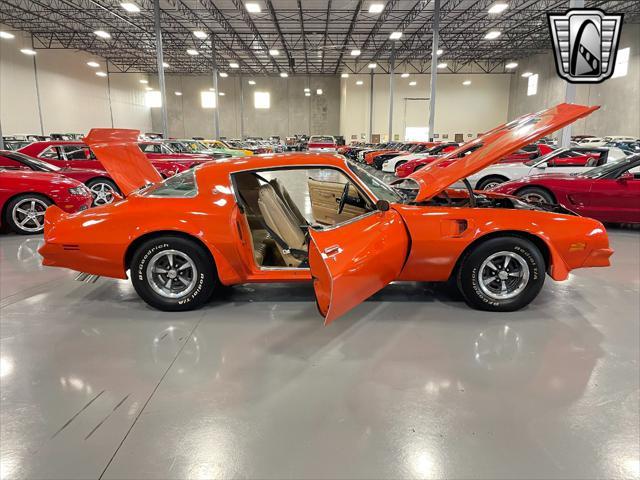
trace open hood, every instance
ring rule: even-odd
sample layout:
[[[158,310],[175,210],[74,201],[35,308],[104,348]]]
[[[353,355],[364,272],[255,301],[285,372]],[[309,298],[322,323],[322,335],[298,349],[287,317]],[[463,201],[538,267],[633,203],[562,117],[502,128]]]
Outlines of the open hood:
[[[125,196],[147,185],[163,181],[161,176],[138,146],[139,130],[93,128],[84,139],[100,162],[117,184],[120,189]]]
[[[415,202],[425,201],[437,195],[452,184],[469,176],[479,171],[511,153],[553,132],[566,126],[598,109],[600,106],[589,106],[563,103],[537,113],[528,114],[506,124],[501,125],[473,140],[465,143],[460,147],[440,157],[425,167],[416,171],[404,179],[401,179],[393,183],[405,182],[407,178],[413,179],[419,185],[419,192],[415,198]]]

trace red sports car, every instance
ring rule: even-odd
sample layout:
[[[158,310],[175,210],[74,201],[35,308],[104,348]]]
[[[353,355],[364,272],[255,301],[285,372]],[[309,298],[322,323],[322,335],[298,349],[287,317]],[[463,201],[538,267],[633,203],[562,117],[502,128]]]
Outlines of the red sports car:
[[[30,156],[39,158],[59,167],[87,168],[105,171],[105,169],[85,143],[76,141],[42,141],[33,143],[18,150],[20,152]],[[197,155],[169,154],[164,153],[156,155],[149,152],[144,152],[161,175],[166,178],[192,167],[211,160],[208,156]]]
[[[500,184],[489,191],[519,196],[526,201],[553,204],[559,204],[583,216],[591,217],[603,222],[622,223],[640,223],[640,155],[636,155],[616,163],[608,163],[579,174],[552,174],[531,176]]]
[[[92,192],[94,199],[93,206],[97,206],[113,202],[115,198],[114,193],[115,183],[108,174],[103,170],[62,167],[58,167],[42,160],[17,152],[0,150],[0,168],[11,170],[36,171],[54,173],[76,180],[86,185]]]
[[[7,226],[17,234],[30,234],[41,233],[44,228],[44,217],[47,207],[54,204],[64,211],[70,213],[74,213],[89,208],[94,200],[91,191],[84,185],[78,181],[55,173],[20,170],[9,170],[0,167],[0,221],[1,226]]]

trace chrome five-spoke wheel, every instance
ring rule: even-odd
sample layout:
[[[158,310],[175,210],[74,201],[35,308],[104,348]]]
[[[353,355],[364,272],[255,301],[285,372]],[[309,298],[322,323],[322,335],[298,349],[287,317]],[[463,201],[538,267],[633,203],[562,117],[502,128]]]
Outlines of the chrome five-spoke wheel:
[[[510,251],[499,251],[487,257],[481,265],[478,271],[478,283],[480,288],[485,295],[496,300],[504,300],[513,298],[517,296],[526,288],[530,275],[530,271],[528,263],[520,254]]]
[[[186,254],[177,250],[170,249],[159,252],[154,255],[149,262],[147,268],[147,280],[152,289],[162,297],[175,299],[186,296],[193,290],[196,284],[197,276],[197,270],[194,261]]]
[[[108,204],[114,201],[114,190],[113,186],[108,183],[104,182],[95,182],[89,186],[94,198],[93,203],[94,206],[98,206]]]
[[[42,231],[44,227],[44,220],[45,212],[48,206],[46,202],[39,198],[24,198],[16,203],[13,208],[11,213],[13,222],[18,228],[27,233],[38,233]]]

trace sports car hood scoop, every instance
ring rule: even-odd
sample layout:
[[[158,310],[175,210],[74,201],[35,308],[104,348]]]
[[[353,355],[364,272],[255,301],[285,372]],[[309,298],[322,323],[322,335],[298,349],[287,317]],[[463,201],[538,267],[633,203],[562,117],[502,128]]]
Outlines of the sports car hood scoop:
[[[117,184],[123,194],[127,196],[133,192],[147,185],[163,181],[161,176],[138,146],[139,130],[117,129],[93,128],[84,139],[100,162]]]
[[[426,201],[435,196],[454,183],[479,171],[515,151],[553,132],[566,126],[598,109],[600,106],[588,106],[563,103],[537,113],[528,114],[506,124],[501,125],[479,137],[440,157],[425,167],[416,171],[404,179],[392,183],[399,183],[409,178],[415,181],[420,186],[414,202]]]

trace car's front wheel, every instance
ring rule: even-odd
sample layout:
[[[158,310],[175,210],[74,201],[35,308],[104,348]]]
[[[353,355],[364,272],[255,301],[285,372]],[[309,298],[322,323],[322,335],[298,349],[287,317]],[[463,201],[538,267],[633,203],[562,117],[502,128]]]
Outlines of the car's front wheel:
[[[163,236],[150,239],[135,250],[130,265],[130,273],[133,286],[142,299],[155,308],[166,311],[184,311],[198,308],[208,301],[218,283],[217,273],[211,257],[202,246],[191,240],[176,236]]]
[[[24,235],[42,233],[44,229],[44,218],[46,209],[52,204],[51,200],[41,195],[32,193],[17,196],[9,201],[6,208],[5,221],[13,232]]]
[[[542,188],[536,187],[527,187],[518,192],[517,196],[526,202],[554,204],[555,200],[552,194],[546,190]]]
[[[490,311],[515,311],[527,305],[538,295],[545,281],[546,269],[544,258],[537,246],[527,239],[516,237],[496,237],[481,243],[464,257],[457,273],[457,285],[467,303],[474,308]]]

